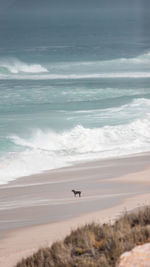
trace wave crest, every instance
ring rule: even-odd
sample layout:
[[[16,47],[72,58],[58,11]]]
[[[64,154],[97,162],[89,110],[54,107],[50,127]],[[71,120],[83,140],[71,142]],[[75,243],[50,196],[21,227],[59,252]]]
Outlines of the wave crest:
[[[60,133],[50,131],[46,132],[39,130],[29,139],[23,139],[17,136],[12,136],[11,139],[15,144],[19,145],[24,146],[29,149],[38,149],[42,151],[48,151],[66,156],[70,156],[74,157],[78,156],[77,159],[81,157],[86,159],[87,153],[92,153],[98,152],[99,157],[111,156],[115,155],[116,156],[124,155],[130,153],[142,151],[142,149],[146,148],[150,149],[150,118],[147,114],[147,119],[138,119],[131,123],[123,125],[113,126],[105,126],[101,128],[93,128],[95,129],[86,128],[80,125],[77,126],[71,130]]]
[[[0,79],[18,79],[37,80],[41,80],[48,79],[46,80],[65,79],[74,79],[72,80],[81,79],[96,79],[96,78],[100,79],[111,78],[109,79],[116,78],[150,78],[150,73],[149,69],[150,63],[150,52],[133,58],[120,58],[111,60],[88,62],[55,62],[47,64],[43,66],[40,64],[28,64],[17,59],[11,59],[13,58],[5,59],[0,59]]]
[[[94,159],[102,159],[112,157],[116,157],[133,154],[134,153],[145,152],[150,150],[150,117],[149,115],[144,119],[138,119],[131,123],[125,125],[111,126],[107,126],[100,128],[91,129],[82,127],[84,126],[79,125],[69,131],[58,133],[50,131],[46,131],[38,130],[28,138],[24,138],[19,136],[10,136],[9,139],[16,145],[21,147],[23,151],[10,154],[1,159],[0,169],[1,183],[5,183],[18,177],[24,176],[50,169],[54,169],[69,165],[78,162]]]
[[[10,59],[6,59],[0,60],[0,65],[1,71],[3,68],[3,73],[4,75],[4,70],[5,68],[7,72],[8,71],[13,74],[17,74],[22,72],[23,73],[32,73],[30,74],[43,73],[48,72],[48,70],[44,67],[39,64],[28,64],[17,59],[12,58]]]

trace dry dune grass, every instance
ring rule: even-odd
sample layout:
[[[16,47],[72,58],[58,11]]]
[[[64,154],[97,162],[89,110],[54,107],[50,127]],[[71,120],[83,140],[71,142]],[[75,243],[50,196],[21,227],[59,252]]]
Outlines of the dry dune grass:
[[[41,249],[36,253],[30,257],[21,261],[21,262],[16,265],[16,267],[106,267],[115,266],[118,259],[121,254],[126,251],[130,250],[137,245],[143,244],[150,241],[150,207],[146,207],[142,209],[129,214],[126,214],[114,223],[113,225],[109,224],[97,225],[99,224],[90,224],[71,232],[71,234],[64,239],[64,241],[55,243],[49,248]]]

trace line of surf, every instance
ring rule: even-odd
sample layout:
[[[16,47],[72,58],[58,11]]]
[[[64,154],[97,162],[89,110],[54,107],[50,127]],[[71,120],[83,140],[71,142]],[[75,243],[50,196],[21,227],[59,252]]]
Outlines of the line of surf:
[[[150,78],[150,72],[122,72],[118,73],[114,72],[112,73],[98,73],[78,75],[79,74],[69,74],[65,75],[61,74],[55,74],[35,75],[12,75],[8,75],[0,74],[0,80],[71,80],[90,79],[109,79],[128,78],[138,79],[141,78]]]

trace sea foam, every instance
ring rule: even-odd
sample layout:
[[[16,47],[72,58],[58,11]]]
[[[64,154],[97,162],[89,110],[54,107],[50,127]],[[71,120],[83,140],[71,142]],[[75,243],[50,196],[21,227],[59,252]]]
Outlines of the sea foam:
[[[17,59],[11,59],[13,58],[5,59],[0,59],[0,79],[18,79],[23,80],[21,79],[28,80],[57,80],[61,79],[63,80],[70,79],[74,80],[81,79],[101,79],[124,78],[150,78],[150,73],[149,69],[150,63],[150,52],[133,58],[119,58],[111,60],[100,61],[86,62],[53,62],[36,64],[34,63],[31,64],[23,62]]]
[[[39,130],[27,138],[24,138],[20,136],[9,136],[9,138],[15,145],[20,146],[25,150],[21,152],[11,153],[1,159],[0,170],[0,177],[2,177],[0,183],[2,184],[19,177],[41,172],[45,170],[58,168],[71,165],[75,163],[93,159],[101,159],[113,157],[118,157],[135,153],[150,151],[150,115],[146,114],[145,118],[135,120],[131,123],[115,126],[108,126],[90,129],[79,125],[70,130],[57,133],[50,130],[45,131]]]
[[[17,80],[71,80],[90,79],[105,79],[124,78],[150,78],[150,72],[122,72],[118,73],[113,72],[109,73],[102,73],[86,74],[80,75],[82,74],[66,74],[68,75],[58,74],[32,75],[14,75],[12,76],[8,75],[0,74],[0,79],[3,80],[10,80],[8,79]],[[43,71],[38,71],[41,72],[49,72],[45,70]],[[34,73],[33,71],[32,73]],[[35,73],[37,73],[36,71]]]
[[[0,62],[0,70],[1,68],[3,69],[3,73],[2,73],[4,76],[4,69],[9,72],[13,74],[17,74],[22,72],[23,73],[39,73],[48,72],[48,70],[44,67],[39,64],[28,64],[24,62],[14,58],[10,58],[8,59],[1,59]]]

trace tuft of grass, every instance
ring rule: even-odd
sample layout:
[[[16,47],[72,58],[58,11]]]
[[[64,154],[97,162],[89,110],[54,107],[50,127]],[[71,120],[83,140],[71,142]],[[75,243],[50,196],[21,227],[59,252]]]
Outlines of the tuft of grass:
[[[128,251],[135,247],[136,245],[140,245],[145,243],[150,242],[150,207],[146,207],[140,210],[127,214],[127,213],[115,222],[113,225],[109,224],[97,225],[99,224],[89,224],[74,231],[64,239],[64,241],[55,243],[49,248],[41,249],[36,253],[26,259],[24,259],[15,266],[18,267],[114,267],[118,259],[123,252]]]

